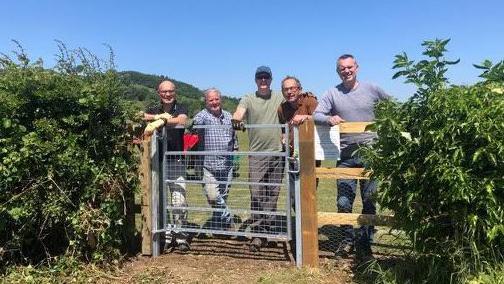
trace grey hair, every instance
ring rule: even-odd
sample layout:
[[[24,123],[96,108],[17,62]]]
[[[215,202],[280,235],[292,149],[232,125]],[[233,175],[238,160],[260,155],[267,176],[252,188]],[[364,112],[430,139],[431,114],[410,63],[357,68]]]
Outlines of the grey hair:
[[[286,80],[291,80],[289,79],[295,80],[296,83],[300,90],[301,88],[302,90],[302,86],[300,80],[296,77],[288,75],[281,81],[281,85],[283,89],[283,85]]]
[[[339,56],[337,60],[337,66],[335,67],[339,68],[339,61],[342,60],[349,58],[352,58],[357,66],[358,66],[357,60],[355,58],[352,54],[344,54],[340,56]]]
[[[203,93],[205,100],[206,100],[209,94],[213,92],[216,92],[219,96],[220,97],[222,96],[220,90],[216,89],[218,88],[213,87],[211,88],[209,88],[203,91]]]

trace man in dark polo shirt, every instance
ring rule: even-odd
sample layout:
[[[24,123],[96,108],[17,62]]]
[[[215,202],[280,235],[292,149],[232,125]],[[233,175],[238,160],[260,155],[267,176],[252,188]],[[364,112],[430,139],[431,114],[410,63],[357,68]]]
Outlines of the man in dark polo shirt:
[[[174,83],[168,80],[160,82],[157,90],[160,100],[160,104],[147,109],[144,115],[144,119],[148,121],[152,121],[146,128],[144,133],[149,136],[157,127],[166,126],[166,135],[167,151],[183,151],[183,142],[184,128],[173,128],[176,126],[181,126],[185,125],[187,119],[188,113],[186,106],[177,102],[176,97],[176,87]],[[182,208],[187,206],[186,200],[185,171],[184,163],[180,155],[167,156],[166,163],[167,170],[165,179],[176,180],[177,182],[168,183],[171,196],[171,205],[180,208],[172,210],[172,215],[174,223],[178,226],[185,225],[187,218],[187,211]],[[186,251],[190,249],[187,239],[185,234],[174,231],[171,236],[173,245],[181,251]]]

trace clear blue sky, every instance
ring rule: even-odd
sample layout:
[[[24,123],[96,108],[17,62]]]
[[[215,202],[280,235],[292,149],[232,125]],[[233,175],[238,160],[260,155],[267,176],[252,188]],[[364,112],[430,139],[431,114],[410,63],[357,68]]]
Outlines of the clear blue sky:
[[[448,58],[462,61],[447,74],[455,84],[474,83],[479,73],[471,65],[489,59],[495,62],[504,59],[504,0],[458,1],[427,0],[419,1],[303,1],[255,0],[201,1],[191,0],[169,1],[119,1],[3,0],[0,21],[0,52],[9,53],[15,47],[10,39],[18,39],[32,58],[43,58],[47,67],[52,67],[57,49],[55,38],[64,42],[71,48],[84,47],[105,58],[108,52],[103,43],[111,45],[115,51],[117,70],[134,70],[151,74],[160,74],[192,84],[202,89],[214,86],[221,89],[225,95],[239,97],[256,89],[253,78],[257,65],[269,65],[273,71],[273,88],[279,90],[280,79],[286,75],[294,75],[300,78],[305,90],[311,90],[319,96],[327,89],[339,82],[335,69],[335,58],[344,53],[353,53],[360,63],[359,80],[377,83],[392,95],[402,100],[410,96],[414,89],[403,84],[402,80],[391,80],[394,55],[406,51],[411,58],[419,59],[422,41],[437,38],[450,38]]]

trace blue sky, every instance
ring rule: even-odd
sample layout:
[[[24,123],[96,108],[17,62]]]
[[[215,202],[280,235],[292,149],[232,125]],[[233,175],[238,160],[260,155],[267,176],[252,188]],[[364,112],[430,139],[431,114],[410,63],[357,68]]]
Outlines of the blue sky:
[[[84,47],[105,58],[108,52],[103,43],[110,44],[115,51],[117,70],[134,70],[151,74],[162,74],[194,85],[199,88],[218,87],[227,95],[239,97],[256,89],[253,77],[256,66],[269,65],[273,71],[273,89],[279,90],[281,78],[287,75],[298,76],[305,90],[311,90],[319,96],[326,90],[339,82],[335,69],[335,58],[344,53],[353,53],[360,63],[359,79],[377,84],[396,98],[403,100],[411,95],[415,89],[404,84],[401,79],[391,80],[394,55],[406,51],[411,58],[418,59],[422,50],[420,44],[425,40],[437,38],[450,38],[448,59],[462,59],[448,74],[453,84],[475,83],[479,71],[471,66],[488,58],[495,62],[504,59],[504,1],[441,1],[426,0],[420,1],[302,1],[258,0],[198,1],[194,0],[172,1],[95,1],[3,0],[0,21],[0,52],[7,53],[16,48],[10,39],[18,40],[32,58],[43,57],[46,67],[52,67],[57,50],[56,39],[65,42],[69,48]]]

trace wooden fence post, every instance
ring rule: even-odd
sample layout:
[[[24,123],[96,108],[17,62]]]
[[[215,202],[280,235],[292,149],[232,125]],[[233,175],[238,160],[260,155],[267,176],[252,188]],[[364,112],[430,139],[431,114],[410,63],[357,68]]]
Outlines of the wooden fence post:
[[[318,252],[318,232],[317,209],[316,187],[315,164],[314,139],[314,124],[312,120],[309,120],[299,126],[299,142],[300,172],[301,210],[301,221],[302,243],[302,266],[318,267],[319,263]]]
[[[151,167],[151,139],[150,137],[142,142],[142,148],[143,150],[141,159],[140,170],[139,174],[140,178],[142,194],[141,201],[142,228],[141,235],[141,249],[143,255],[152,255],[153,251],[152,244],[152,225],[151,210],[152,190]]]

